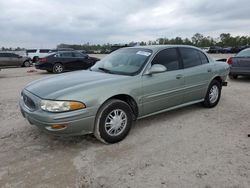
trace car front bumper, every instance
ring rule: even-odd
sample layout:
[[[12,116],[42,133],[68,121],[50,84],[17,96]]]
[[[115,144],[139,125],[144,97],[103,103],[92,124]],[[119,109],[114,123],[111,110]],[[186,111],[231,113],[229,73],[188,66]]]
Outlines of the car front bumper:
[[[84,109],[80,110],[73,111],[60,113],[53,113],[44,111],[39,108],[35,109],[30,109],[25,103],[23,98],[22,96],[19,102],[20,107],[23,117],[27,119],[30,124],[35,125],[40,129],[50,134],[61,136],[66,136],[81,135],[93,133],[94,129],[95,115],[93,115],[97,110],[97,108]],[[24,90],[24,94],[30,98],[31,100],[35,101],[36,106],[37,105],[41,99],[27,91]],[[52,125],[64,125],[67,127],[60,129],[54,129],[53,130]]]

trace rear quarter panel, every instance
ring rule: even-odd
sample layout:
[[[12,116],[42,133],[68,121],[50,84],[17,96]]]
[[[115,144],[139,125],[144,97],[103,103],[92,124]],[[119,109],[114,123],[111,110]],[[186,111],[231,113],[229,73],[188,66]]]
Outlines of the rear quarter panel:
[[[214,71],[213,78],[211,79],[212,81],[215,77],[220,76],[223,81],[225,81],[229,73],[230,69],[229,65],[225,62],[217,61],[215,61],[213,62],[214,66]]]

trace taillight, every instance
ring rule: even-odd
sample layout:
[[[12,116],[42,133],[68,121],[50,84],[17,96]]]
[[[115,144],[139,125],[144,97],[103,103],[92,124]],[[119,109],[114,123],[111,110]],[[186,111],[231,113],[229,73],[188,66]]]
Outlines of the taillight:
[[[227,63],[230,65],[233,64],[233,58],[231,57],[227,59]]]
[[[47,62],[47,58],[40,58],[39,61],[41,63],[46,63]]]

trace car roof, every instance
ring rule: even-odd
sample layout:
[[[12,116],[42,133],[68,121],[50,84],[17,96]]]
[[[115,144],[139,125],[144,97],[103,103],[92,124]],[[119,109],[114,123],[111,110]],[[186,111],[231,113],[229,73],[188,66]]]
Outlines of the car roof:
[[[164,49],[176,47],[186,47],[196,49],[201,51],[202,50],[198,48],[193,46],[187,45],[151,45],[147,46],[142,46],[126,47],[127,48],[147,49],[154,51],[152,52],[156,52]]]

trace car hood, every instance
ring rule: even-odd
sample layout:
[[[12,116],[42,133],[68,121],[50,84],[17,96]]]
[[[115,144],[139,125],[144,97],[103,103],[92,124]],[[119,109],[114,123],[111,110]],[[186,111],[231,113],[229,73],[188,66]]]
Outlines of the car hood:
[[[54,76],[41,79],[32,82],[28,85],[27,85],[25,89],[39,97],[45,99],[54,99],[59,97],[68,93],[71,93],[80,89],[88,90],[99,86],[97,85],[102,85],[113,80],[115,80],[115,82],[119,81],[119,80],[128,78],[129,76],[118,75],[99,72],[97,72],[86,70],[82,70],[84,71],[77,71]]]

